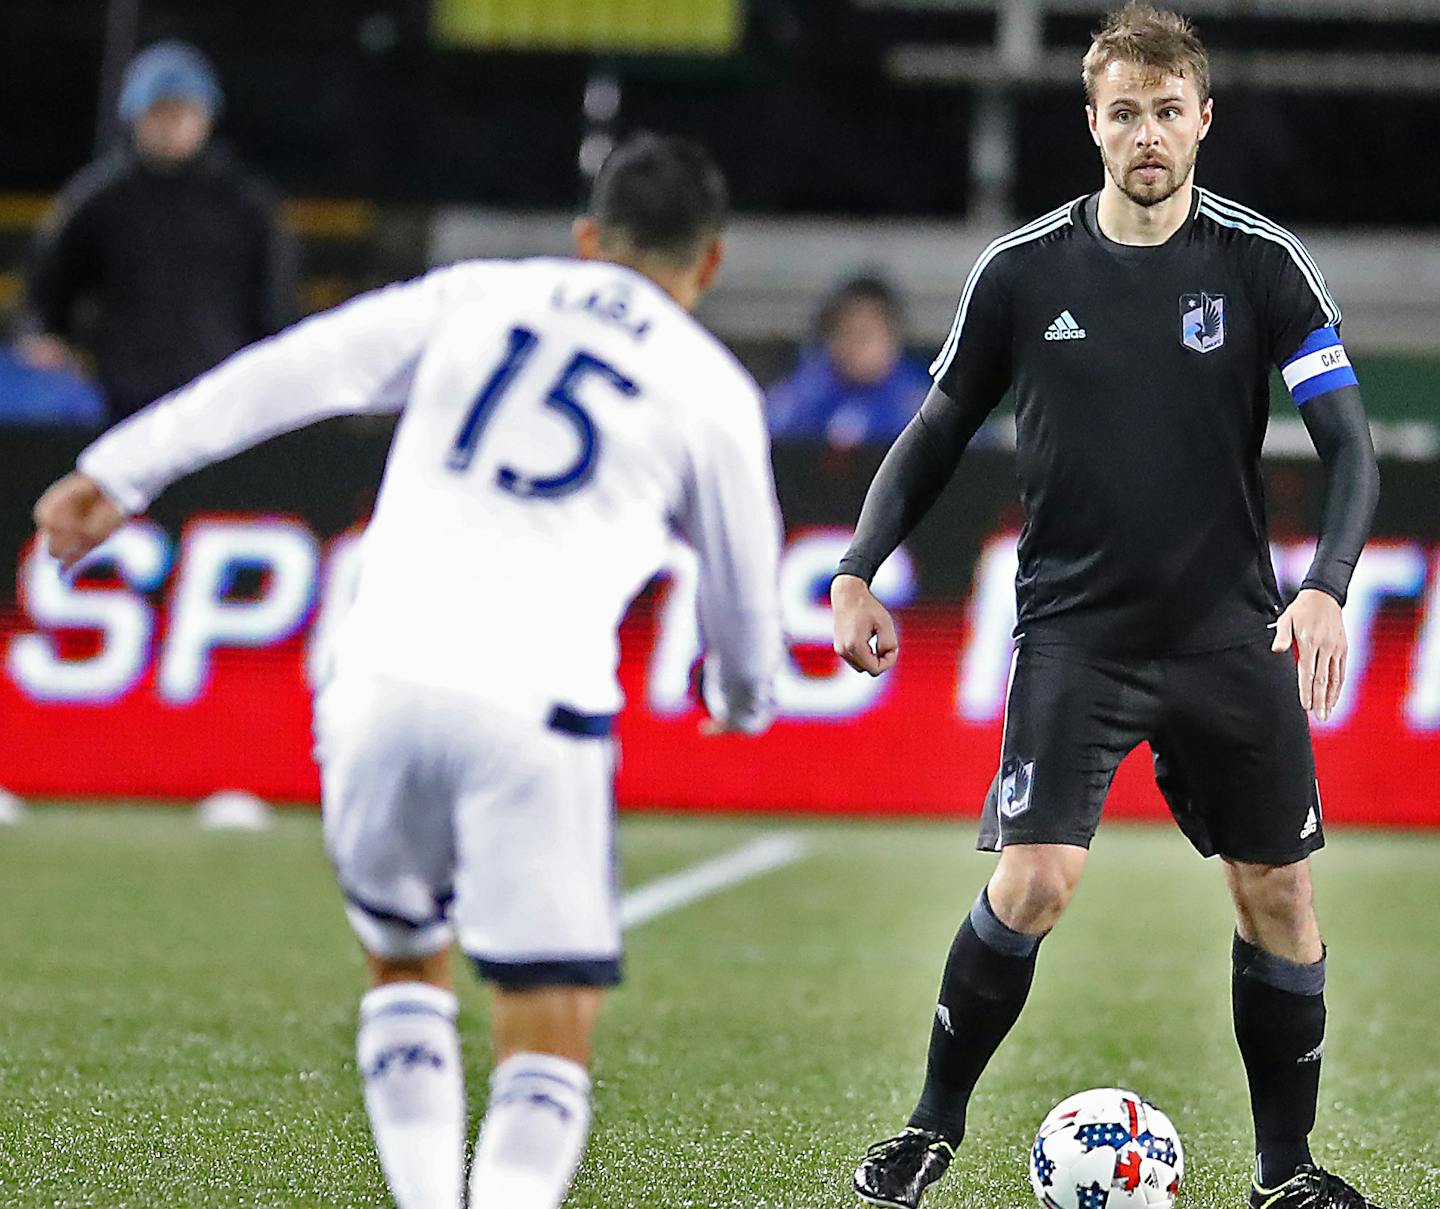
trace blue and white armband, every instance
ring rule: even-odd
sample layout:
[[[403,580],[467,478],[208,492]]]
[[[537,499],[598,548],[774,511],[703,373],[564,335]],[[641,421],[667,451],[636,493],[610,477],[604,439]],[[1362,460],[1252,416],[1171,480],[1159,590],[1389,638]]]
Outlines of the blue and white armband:
[[[1296,404],[1301,405],[1318,396],[1345,386],[1358,386],[1358,381],[1336,329],[1326,325],[1312,332],[1293,355],[1281,367],[1285,382]]]

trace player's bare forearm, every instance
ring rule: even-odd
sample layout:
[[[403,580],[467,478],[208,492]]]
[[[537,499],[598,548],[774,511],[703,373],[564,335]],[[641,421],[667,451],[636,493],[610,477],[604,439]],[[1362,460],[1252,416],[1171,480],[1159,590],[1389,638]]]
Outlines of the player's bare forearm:
[[[898,636],[893,620],[862,578],[842,572],[831,581],[831,595],[835,633],[834,650],[855,670],[878,676],[892,668],[898,657]]]
[[[74,472],[57,481],[42,496],[34,507],[34,520],[45,549],[68,570],[121,527],[126,518],[125,513],[107,497],[95,481],[83,473]]]
[[[1273,648],[1277,652],[1296,647],[1298,691],[1302,708],[1313,713],[1321,722],[1328,719],[1338,700],[1345,676],[1348,646],[1340,603],[1324,590],[1306,588],[1301,590],[1278,620]]]

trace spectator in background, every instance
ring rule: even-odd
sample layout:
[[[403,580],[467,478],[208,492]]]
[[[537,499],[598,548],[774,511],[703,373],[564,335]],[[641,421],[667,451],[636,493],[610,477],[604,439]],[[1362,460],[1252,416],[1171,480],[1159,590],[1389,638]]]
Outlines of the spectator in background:
[[[281,328],[294,314],[293,255],[269,192],[210,140],[223,95],[212,67],[194,47],[174,41],[153,45],[130,62],[118,106],[125,137],[120,147],[83,169],[65,188],[37,239],[27,284],[19,347],[22,359],[35,369],[60,369],[74,363],[74,346],[90,353],[112,423],[183,384],[242,347]]]
[[[94,384],[69,367],[55,369],[35,367],[9,347],[0,346],[0,425],[97,429],[104,426],[106,414],[104,402]]]
[[[776,438],[823,440],[836,448],[847,448],[863,443],[890,443],[917,411],[931,384],[924,366],[904,355],[904,313],[898,296],[882,279],[862,275],[841,284],[825,302],[818,317],[818,345],[803,352],[797,371],[771,388],[768,405],[771,431]]]

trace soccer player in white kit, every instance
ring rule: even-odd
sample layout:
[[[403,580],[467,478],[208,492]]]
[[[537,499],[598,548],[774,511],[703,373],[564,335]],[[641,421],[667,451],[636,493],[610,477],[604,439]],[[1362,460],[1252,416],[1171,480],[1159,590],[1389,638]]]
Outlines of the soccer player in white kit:
[[[465,262],[360,297],[246,350],[102,436],[36,505],[36,521],[51,554],[70,567],[180,476],[279,433],[336,414],[402,412],[372,521],[364,537],[358,585],[315,708],[327,847],[373,979],[360,1007],[358,1062],[381,1166],[400,1209],[458,1209],[464,1198],[465,1095],[448,956],[454,939],[492,986],[496,1065],[469,1179],[470,1206],[551,1209],[562,1203],[588,1134],[590,1037],[603,989],[619,981],[621,940],[613,852],[611,719],[619,708],[617,626],[629,601],[660,567],[674,531],[697,549],[710,727],[756,733],[768,726],[781,638],[776,582],[780,532],[760,391],[746,370],[689,315],[723,258],[724,179],[699,147],[654,135],[633,138],[610,155],[575,231],[579,258]]]

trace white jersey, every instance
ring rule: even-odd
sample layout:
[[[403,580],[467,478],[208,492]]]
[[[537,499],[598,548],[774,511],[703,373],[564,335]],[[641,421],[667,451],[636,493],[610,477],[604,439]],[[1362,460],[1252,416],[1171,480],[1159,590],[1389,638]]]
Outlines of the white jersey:
[[[747,729],[762,729],[771,715],[771,684],[782,652],[776,580],[780,531],[760,390],[734,357],[652,281],[630,269],[603,262],[539,259],[463,263],[368,294],[250,348],[105,434],[82,455],[78,464],[127,512],[139,513],[172,480],[274,435],[335,414],[403,411],[362,551],[356,598],[336,640],[336,674],[359,670],[491,699],[519,712],[541,714],[558,704],[587,713],[612,713],[619,707],[617,627],[630,600],[660,568],[672,532],[694,545],[700,560],[700,604],[712,711]]]

